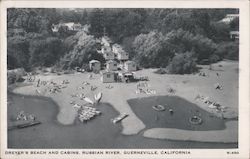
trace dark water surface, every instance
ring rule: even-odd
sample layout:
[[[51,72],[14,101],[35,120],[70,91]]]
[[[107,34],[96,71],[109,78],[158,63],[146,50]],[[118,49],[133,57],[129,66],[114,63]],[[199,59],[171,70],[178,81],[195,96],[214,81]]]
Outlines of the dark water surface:
[[[115,117],[119,114],[110,105],[106,104],[102,104],[96,107],[102,112],[102,115],[98,116],[93,120],[85,124],[79,123],[77,120],[74,125],[66,126],[59,124],[56,120],[56,116],[58,112],[58,107],[53,101],[47,98],[41,98],[17,95],[8,93],[8,98],[12,101],[8,105],[8,123],[12,122],[19,111],[23,110],[27,113],[31,113],[37,116],[37,119],[43,123],[33,127],[8,131],[8,148],[37,148],[41,149],[46,148],[73,148],[113,148],[134,148],[132,149],[141,148],[159,148],[163,149],[168,148],[233,148],[237,147],[237,144],[208,143],[196,142],[188,142],[165,140],[152,139],[144,138],[141,133],[137,135],[125,136],[120,133],[122,129],[120,124],[115,125],[111,123],[110,119]],[[145,122],[145,120],[137,110],[137,106],[132,106],[138,116]],[[159,120],[159,126],[164,126],[164,121]],[[223,122],[216,126],[207,129],[218,128],[221,124],[223,127]],[[147,127],[153,127],[153,125],[149,126],[147,122]],[[183,128],[183,125],[179,125],[179,128]]]
[[[175,96],[155,96],[151,97],[135,99],[128,100],[129,105],[130,105],[135,113],[144,123],[148,128],[173,128],[189,130],[196,130],[200,131],[213,130],[220,130],[225,129],[225,121],[220,118],[213,115],[213,114],[206,111],[182,98]],[[202,124],[198,125],[194,125],[189,122],[189,119],[194,116],[199,116],[202,120]],[[156,111],[151,107],[158,104],[162,105],[167,109],[164,111]],[[173,115],[168,111],[171,109],[173,110]]]

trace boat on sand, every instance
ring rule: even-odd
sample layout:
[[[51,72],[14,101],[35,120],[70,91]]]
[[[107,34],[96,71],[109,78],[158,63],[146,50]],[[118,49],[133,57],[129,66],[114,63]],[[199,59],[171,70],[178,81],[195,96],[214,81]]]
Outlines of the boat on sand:
[[[95,98],[96,103],[99,103],[102,97],[102,93],[100,92],[96,95],[94,95],[94,100]]]
[[[128,115],[129,114],[124,114],[126,113],[122,114],[118,116],[113,119],[112,120],[112,121],[114,124],[119,122],[126,118]]]
[[[93,105],[94,103],[90,98],[86,97],[82,98],[87,102]]]

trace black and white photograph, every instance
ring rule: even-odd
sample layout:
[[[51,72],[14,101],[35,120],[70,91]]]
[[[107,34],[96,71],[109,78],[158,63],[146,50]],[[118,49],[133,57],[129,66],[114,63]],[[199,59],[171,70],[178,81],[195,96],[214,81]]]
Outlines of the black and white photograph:
[[[84,153],[91,153],[90,149],[138,149],[142,150],[157,149],[165,150],[172,149],[182,149],[182,153],[190,153],[189,149],[239,149],[239,118],[240,48],[240,8],[144,8],[90,7],[59,8],[9,7],[6,11],[7,44],[6,49],[6,104],[6,138],[8,150],[35,149],[85,149]],[[128,151],[127,153],[141,154],[141,152]],[[244,53],[250,54],[247,49]]]

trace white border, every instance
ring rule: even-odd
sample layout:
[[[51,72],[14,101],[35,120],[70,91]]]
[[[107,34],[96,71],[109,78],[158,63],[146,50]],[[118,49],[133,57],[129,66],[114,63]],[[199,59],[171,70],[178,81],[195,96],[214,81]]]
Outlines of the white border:
[[[1,1],[1,25],[0,29],[1,41],[1,61],[0,65],[1,73],[0,71],[1,83],[0,87],[1,89],[1,138],[1,158],[53,158],[130,158],[241,158],[239,159],[249,158],[249,85],[249,2],[241,0],[237,1],[227,1],[223,0],[215,1],[159,1],[161,0],[153,1],[144,1],[139,1]],[[37,156],[31,155],[21,155],[17,156],[9,155],[5,155],[5,150],[7,150],[7,121],[6,123],[7,116],[6,101],[7,83],[6,79],[7,71],[6,61],[7,55],[7,38],[6,15],[6,11],[8,7],[27,8],[240,8],[240,61],[239,68],[240,72],[239,79],[239,149],[183,149],[183,151],[190,151],[191,155],[133,155],[88,155],[90,156],[82,155],[48,155],[44,156],[38,155]],[[234,150],[240,153],[237,155],[229,155],[225,152]],[[148,151],[156,150],[160,152],[160,149],[142,149]],[[169,151],[178,149],[165,149]],[[60,151],[66,149],[54,149]],[[30,151],[26,149],[21,149],[24,151]],[[122,149],[115,149],[122,152]],[[73,149],[76,150],[81,151],[81,149]],[[105,148],[100,150],[105,151]],[[40,150],[44,152],[44,149]],[[46,149],[47,151],[52,149]]]

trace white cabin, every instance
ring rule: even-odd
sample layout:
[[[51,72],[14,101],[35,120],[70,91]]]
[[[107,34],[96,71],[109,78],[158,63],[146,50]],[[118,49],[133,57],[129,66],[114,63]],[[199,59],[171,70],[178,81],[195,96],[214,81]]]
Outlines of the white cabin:
[[[61,23],[54,25],[56,24],[52,24],[52,31],[54,32],[58,32],[60,27],[65,27],[68,29],[66,30],[75,31],[80,31],[82,29],[82,25],[79,23],[70,22],[68,23]]]
[[[118,67],[118,65],[116,61],[112,60],[108,61],[107,60],[106,66],[106,70],[109,71],[117,71]]]
[[[223,20],[220,21],[228,24],[232,21],[237,18],[239,18],[239,14],[228,14],[224,17],[226,18],[221,19]]]
[[[137,70],[136,63],[133,61],[126,61],[124,64],[124,69],[129,72],[136,71]]]
[[[107,60],[114,60],[114,56],[115,56],[113,52],[112,51],[110,46],[102,46],[101,52],[103,55],[106,61]]]
[[[115,82],[115,73],[114,72],[104,71],[103,73],[102,71],[101,77],[101,81],[104,83],[110,83]]]
[[[83,28],[81,24],[79,23],[74,23],[72,27],[73,30],[75,31],[79,31]]]
[[[93,60],[89,61],[89,66],[90,70],[94,72],[95,73],[99,73],[99,72],[101,69],[101,65],[100,61],[96,60]]]
[[[113,51],[115,55],[118,60],[128,60],[129,58],[129,54],[125,51],[123,49],[120,45],[116,44],[115,44],[113,45],[112,46],[112,51]]]
[[[110,38],[106,36],[103,36],[101,40],[102,45],[107,46],[111,46],[112,44],[112,42]]]
[[[230,31],[230,39],[234,40],[238,40],[239,38],[239,31]]]

